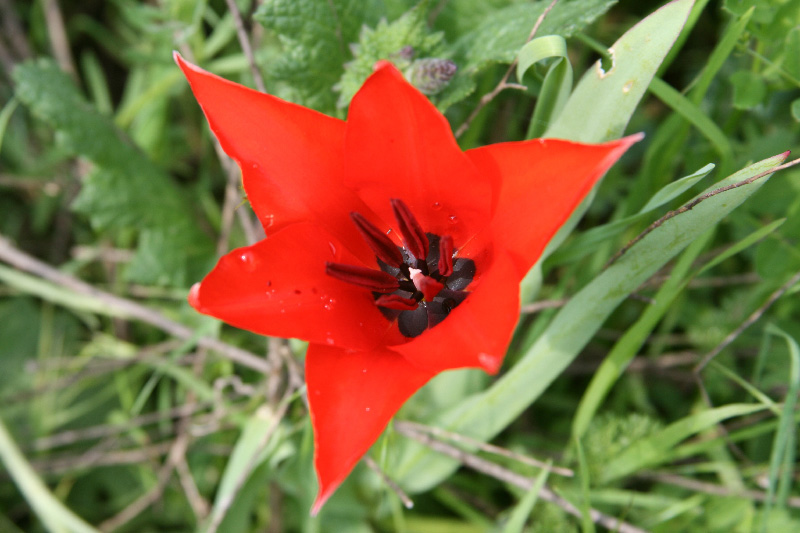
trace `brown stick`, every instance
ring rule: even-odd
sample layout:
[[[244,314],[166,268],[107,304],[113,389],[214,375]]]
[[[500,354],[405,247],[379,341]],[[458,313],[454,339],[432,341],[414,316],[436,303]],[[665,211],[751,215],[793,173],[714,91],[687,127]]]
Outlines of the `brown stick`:
[[[535,483],[535,479],[524,476],[446,443],[436,440],[430,435],[414,430],[407,426],[395,429],[400,433],[421,443],[438,452],[450,457],[475,470],[525,490],[531,490]],[[646,533],[644,530],[594,509],[590,509],[590,516],[592,521],[614,531],[622,533]],[[579,518],[583,516],[582,511],[544,485],[539,492],[539,498],[559,506],[568,513]]]

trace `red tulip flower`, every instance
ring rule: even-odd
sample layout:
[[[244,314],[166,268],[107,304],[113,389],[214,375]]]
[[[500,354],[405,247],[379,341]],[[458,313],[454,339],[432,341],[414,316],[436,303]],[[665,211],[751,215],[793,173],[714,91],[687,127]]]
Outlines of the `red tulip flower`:
[[[227,253],[207,277],[192,288],[188,301],[199,311],[258,334],[304,339],[309,342],[305,363],[308,397],[315,438],[315,465],[320,487],[313,510],[315,514],[372,445],[404,402],[431,378],[444,370],[476,366],[494,375],[500,367],[519,314],[519,284],[551,238],[601,176],[640,136],[592,146],[548,138],[497,144],[462,152],[445,117],[388,62],[380,62],[352,101],[346,122],[224,80],[176,57],[222,148],[240,164],[245,192],[266,233],[266,240]]]

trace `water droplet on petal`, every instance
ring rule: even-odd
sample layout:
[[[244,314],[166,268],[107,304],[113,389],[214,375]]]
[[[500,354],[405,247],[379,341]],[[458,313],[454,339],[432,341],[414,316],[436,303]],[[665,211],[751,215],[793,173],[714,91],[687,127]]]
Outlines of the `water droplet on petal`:
[[[365,410],[367,412],[371,411],[370,410],[370,407],[366,407]]]
[[[443,207],[442,206],[440,202],[434,202],[432,205],[432,209],[435,210],[439,210]]]
[[[250,272],[255,271],[256,267],[256,259],[254,255],[251,251],[244,251],[240,254],[239,258],[245,271]]]
[[[455,215],[450,215],[449,218],[450,223],[452,224],[456,224],[458,221],[458,217]]]
[[[333,338],[329,337],[328,336],[325,340],[328,345],[333,345],[335,341],[334,340]]]
[[[335,244],[333,242],[329,242],[328,244],[332,255],[335,257],[337,252]]]

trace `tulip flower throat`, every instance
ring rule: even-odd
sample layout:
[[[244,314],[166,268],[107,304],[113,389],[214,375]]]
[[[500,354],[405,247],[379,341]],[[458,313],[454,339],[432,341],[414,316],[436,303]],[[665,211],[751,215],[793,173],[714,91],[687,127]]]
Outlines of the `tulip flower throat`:
[[[393,199],[390,203],[404,247],[396,246],[389,236],[356,211],[349,215],[359,232],[374,253],[380,270],[360,266],[330,262],[326,263],[326,272],[329,276],[371,291],[376,304],[383,315],[390,321],[397,320],[400,333],[406,337],[415,337],[443,321],[452,310],[465,300],[468,294],[466,289],[475,276],[475,264],[471,259],[457,258],[452,236],[426,233],[403,200]]]

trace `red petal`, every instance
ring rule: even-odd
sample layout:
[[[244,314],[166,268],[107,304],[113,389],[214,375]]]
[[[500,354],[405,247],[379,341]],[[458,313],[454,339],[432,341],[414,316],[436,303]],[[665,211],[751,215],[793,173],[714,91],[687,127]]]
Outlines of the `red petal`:
[[[514,265],[509,256],[503,253],[496,253],[487,271],[478,274],[469,288],[475,287],[471,294],[440,323],[409,342],[391,347],[414,364],[434,372],[463,367],[478,367],[492,374],[499,370],[519,316],[519,286]],[[476,260],[476,266],[480,269],[482,261]]]
[[[380,435],[392,417],[408,398],[432,377],[434,373],[421,370],[393,351],[385,349],[373,351],[349,351],[334,347],[310,344],[306,358],[306,373],[308,397],[315,437],[315,464],[320,487],[311,513],[315,515]]]
[[[352,210],[367,214],[369,210],[354,193],[342,185],[343,157],[345,125],[342,121],[223,79],[185,61],[176,52],[175,60],[183,71],[214,132],[226,153],[239,163],[247,196],[266,232],[270,234],[291,223],[311,220],[326,228],[363,259],[371,254],[355,229],[348,215]]]
[[[353,264],[357,260],[330,235],[312,224],[296,224],[282,230],[252,246],[235,250],[223,257],[209,275],[192,289],[189,302],[200,312],[211,315],[235,326],[261,334],[297,338],[319,343],[327,343],[354,348],[372,348],[382,340],[392,326],[376,307],[370,292],[326,275],[326,260]]]
[[[345,184],[353,189],[386,221],[393,220],[390,198],[404,200],[427,233],[452,234],[458,247],[486,226],[491,206],[491,181],[478,172],[456,143],[447,120],[437,111],[427,98],[405,81],[401,73],[389,63],[382,63],[372,74],[352,100],[347,123],[346,141]]]
[[[595,184],[631,145],[641,139],[642,135],[633,135],[613,142],[591,145],[551,139],[535,139],[527,141],[495,144],[465,152],[484,174],[495,177],[497,199],[491,226],[494,243],[510,251],[517,267],[519,278],[523,277],[541,254],[545,246]]]

